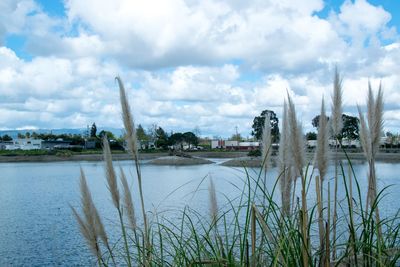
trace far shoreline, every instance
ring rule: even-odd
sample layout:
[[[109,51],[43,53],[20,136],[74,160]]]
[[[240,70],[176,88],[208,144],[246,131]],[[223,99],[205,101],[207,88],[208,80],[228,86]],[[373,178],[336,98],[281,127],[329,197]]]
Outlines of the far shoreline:
[[[100,153],[98,154],[80,154],[64,156],[50,155],[28,155],[6,156],[0,156],[0,163],[35,162],[51,162],[74,161],[102,161],[104,156]],[[259,157],[251,157],[247,156],[248,151],[196,151],[194,152],[185,152],[185,153],[197,158],[221,158],[230,159],[231,163],[223,164],[227,166],[246,166],[253,167],[259,165],[260,159]],[[377,154],[376,160],[391,163],[400,163],[400,153],[386,153],[382,152]],[[152,160],[168,156],[169,152],[154,152],[150,153],[139,153],[141,160]],[[112,155],[114,161],[129,160],[133,159],[131,155],[127,153],[116,153]],[[349,152],[347,155],[350,160],[365,161],[365,156],[361,153]],[[314,153],[306,153],[308,162],[313,162]],[[347,158],[345,153],[339,151],[338,158],[345,161]],[[335,155],[332,153],[331,158]]]

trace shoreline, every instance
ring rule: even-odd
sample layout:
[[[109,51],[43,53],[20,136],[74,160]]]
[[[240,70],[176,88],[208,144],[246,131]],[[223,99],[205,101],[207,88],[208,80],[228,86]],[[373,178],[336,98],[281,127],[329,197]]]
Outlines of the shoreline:
[[[50,155],[28,155],[6,156],[0,156],[0,163],[25,162],[48,162],[71,161],[103,161],[103,153],[97,154],[81,154],[64,156]],[[197,151],[195,152],[188,152],[186,153],[194,157],[205,158],[235,158],[247,156],[247,152],[224,152],[202,151]],[[154,153],[139,153],[139,158],[142,160],[153,160],[159,158],[168,156],[170,154],[167,152],[156,152]],[[113,161],[128,160],[132,159],[132,156],[128,153],[116,153],[112,155]]]
[[[103,161],[103,154],[80,154],[78,155],[61,156],[51,155],[29,155],[7,156],[0,156],[0,163],[31,162],[49,162],[72,161]],[[188,152],[186,153],[196,158],[213,158],[230,159],[222,165],[229,166],[243,166],[243,165],[251,167],[259,166],[260,159],[257,157],[251,157],[247,156],[247,151],[243,152],[224,152],[202,151],[198,151],[194,152]],[[391,162],[396,163],[400,162],[400,153],[378,153],[376,159],[378,161]],[[156,153],[140,153],[139,155],[141,160],[153,160],[164,157],[166,157],[170,154],[167,152],[158,152]],[[127,153],[117,153],[112,155],[114,161],[129,160],[133,157]],[[364,161],[366,160],[363,153],[357,153],[351,152],[347,154],[350,160]],[[346,156],[343,152],[339,152],[337,157],[341,160],[347,160]],[[314,153],[306,153],[307,161],[311,162],[313,159]],[[276,156],[273,156],[273,161],[275,161]],[[171,165],[175,165],[172,161]]]

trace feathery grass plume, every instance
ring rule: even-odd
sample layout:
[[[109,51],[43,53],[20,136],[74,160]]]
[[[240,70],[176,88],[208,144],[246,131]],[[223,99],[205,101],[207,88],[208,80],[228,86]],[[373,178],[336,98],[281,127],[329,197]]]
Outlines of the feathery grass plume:
[[[136,160],[137,152],[137,140],[136,129],[134,124],[133,115],[132,117],[130,106],[128,101],[123,83],[120,77],[116,77],[115,79],[117,80],[119,87],[120,95],[120,99],[122,111],[122,117],[125,129],[125,138],[127,142],[128,148],[129,150],[135,158]]]
[[[368,162],[369,167],[368,178],[367,206],[371,206],[371,209],[377,197],[377,185],[375,163],[375,157],[379,147],[380,135],[383,128],[383,97],[382,88],[380,83],[377,95],[378,96],[374,97],[370,83],[369,82],[368,87],[367,111],[368,125],[367,125],[359,107],[358,106],[359,116],[360,114],[361,130],[360,137],[364,152]],[[378,226],[378,236],[380,240],[382,237],[382,229],[379,223],[380,219],[378,205],[375,209],[376,222]]]
[[[150,261],[150,254],[151,252],[149,235],[149,229],[147,221],[147,217],[145,208],[143,192],[142,183],[142,179],[139,161],[139,156],[138,151],[136,131],[133,118],[127,98],[124,86],[120,77],[116,77],[119,86],[121,107],[122,109],[122,116],[124,124],[126,134],[125,135],[125,139],[127,142],[129,151],[133,157],[136,169],[141,206],[142,213],[144,225],[144,229],[143,233],[144,237],[144,242],[146,250],[146,254],[145,265],[147,266]]]
[[[371,159],[372,153],[371,142],[367,126],[364,115],[363,114],[360,107],[358,106],[357,105],[359,115],[360,123],[360,135],[359,133],[360,138],[360,142],[363,149],[364,154],[367,159],[368,163]]]
[[[337,201],[338,179],[338,146],[339,142],[338,138],[341,133],[343,127],[342,108],[342,94],[343,96],[342,87],[342,80],[339,74],[337,66],[335,68],[334,81],[334,90],[332,98],[332,106],[331,123],[332,131],[336,141],[335,149],[336,151],[335,155],[335,159],[334,196],[333,223],[332,221],[333,230],[332,228],[333,235],[333,239],[332,260],[335,261],[336,259],[336,236],[337,214]]]
[[[266,173],[268,167],[271,153],[271,134],[270,117],[271,116],[267,115],[264,122],[262,136],[262,155],[263,167]]]
[[[370,126],[371,145],[373,156],[374,158],[379,148],[380,137],[383,130],[383,95],[381,83],[380,83],[377,95],[375,99],[374,100],[374,106],[372,107],[368,107],[368,114],[373,112],[373,120]],[[373,89],[369,88],[369,95],[373,96],[372,95],[372,90]]]
[[[107,139],[106,134],[103,138],[103,154],[105,165],[105,169],[108,186],[108,188],[111,194],[113,203],[116,208],[119,209],[120,205],[120,196],[118,188],[116,174],[113,166],[111,152],[108,140]]]
[[[83,214],[83,219],[73,207],[72,209],[75,217],[80,227],[80,231],[86,240],[89,246],[98,259],[99,263],[102,261],[101,252],[98,241],[99,237],[101,238],[106,245],[108,245],[107,238],[99,216],[97,210],[94,205],[86,180],[85,175],[81,167],[80,170],[80,180],[81,202]],[[98,235],[101,234],[101,236]]]
[[[89,227],[84,220],[78,213],[74,207],[71,207],[73,214],[78,223],[79,227],[81,233],[85,239],[89,247],[94,255],[98,256],[98,247],[96,242],[96,238],[97,237],[93,236],[92,228],[91,230]]]
[[[218,209],[216,192],[214,183],[212,178],[210,176],[210,183],[208,188],[209,194],[209,204],[211,220],[211,223],[214,224],[216,223],[218,216]]]
[[[322,98],[321,105],[321,111],[319,119],[319,125],[317,139],[317,146],[315,155],[316,163],[317,167],[319,171],[319,176],[316,176],[316,187],[318,215],[318,220],[320,243],[320,248],[322,252],[324,249],[324,238],[325,232],[323,220],[323,183],[327,170],[329,162],[329,138],[328,119],[326,115],[325,110],[324,98]],[[321,260],[324,261],[325,254],[322,254]]]
[[[291,98],[288,93],[288,109],[289,133],[289,138],[291,153],[293,159],[293,163],[296,171],[296,176],[303,176],[304,158],[304,149],[305,147],[301,124],[297,120],[295,107],[293,102]]]
[[[301,233],[304,241],[304,245],[302,248],[302,257],[304,266],[308,266],[309,260],[310,249],[309,243],[310,241],[308,235],[308,212],[307,208],[306,187],[306,178],[303,171],[304,161],[304,148],[305,148],[301,125],[298,121],[296,115],[295,106],[288,93],[288,112],[289,126],[290,138],[291,156],[293,159],[294,167],[296,172],[296,176],[300,176],[302,188],[301,193],[301,206],[302,204],[301,213]]]
[[[321,108],[321,112],[319,120],[319,125],[317,138],[316,159],[317,167],[319,171],[321,182],[321,186],[326,174],[329,162],[329,138],[328,119],[325,112],[325,108],[324,99],[322,99]]]
[[[343,127],[342,110],[342,94],[343,96],[342,87],[342,80],[339,74],[337,67],[335,67],[334,82],[334,90],[332,98],[332,108],[331,123],[333,134],[336,138],[341,132]]]
[[[126,213],[125,213],[128,220],[132,229],[136,229],[137,226],[136,219],[133,202],[130,189],[127,181],[126,176],[122,168],[120,166],[121,180],[123,188],[123,197]]]
[[[291,165],[290,160],[291,158],[289,154],[290,152],[289,136],[288,121],[288,115],[287,104],[284,100],[283,110],[282,123],[282,127],[279,146],[279,172],[281,176],[280,181],[281,197],[283,214],[288,216],[290,213],[290,201],[292,186],[292,178],[290,173]]]

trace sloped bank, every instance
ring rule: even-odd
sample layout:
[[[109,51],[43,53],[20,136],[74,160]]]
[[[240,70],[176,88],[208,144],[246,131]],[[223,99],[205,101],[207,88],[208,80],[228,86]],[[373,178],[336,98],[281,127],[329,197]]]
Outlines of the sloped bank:
[[[256,167],[260,167],[261,165],[261,157],[238,157],[240,158],[235,158],[224,162],[219,165],[233,167],[252,167],[250,168]]]
[[[148,164],[159,165],[171,165],[180,166],[193,165],[210,164],[215,162],[203,158],[191,157],[186,157],[170,156],[166,156],[164,157],[160,157],[155,159],[148,162]]]

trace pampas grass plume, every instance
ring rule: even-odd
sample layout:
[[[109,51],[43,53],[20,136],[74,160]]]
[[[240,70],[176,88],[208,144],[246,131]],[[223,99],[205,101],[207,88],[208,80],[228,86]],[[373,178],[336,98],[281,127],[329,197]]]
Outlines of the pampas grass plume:
[[[340,76],[337,68],[335,68],[334,81],[334,92],[332,98],[332,114],[331,123],[333,134],[336,138],[341,132],[343,127],[342,112],[342,80]]]
[[[262,138],[262,161],[264,162],[264,166],[263,166],[265,171],[267,170],[270,158],[271,152],[271,134],[270,117],[268,114],[265,118],[263,129]]]
[[[136,129],[134,123],[133,117],[131,113],[129,102],[128,102],[124,86],[120,77],[116,77],[115,79],[117,80],[119,86],[120,94],[120,99],[122,111],[122,117],[126,133],[126,139],[129,151],[135,156],[135,159],[137,159],[137,153],[138,155],[137,146],[137,140]]]
[[[124,204],[126,211],[126,218],[127,216],[129,222],[132,229],[135,229],[137,226],[136,219],[133,202],[130,189],[127,181],[126,176],[122,168],[120,168],[121,177],[121,181],[123,189],[123,194]]]
[[[120,205],[120,196],[117,183],[117,179],[115,171],[113,166],[111,152],[110,148],[109,143],[106,136],[104,136],[103,139],[103,154],[105,165],[105,169],[107,182],[108,184],[108,188],[111,194],[113,203],[116,208],[119,209]]]
[[[301,125],[298,121],[296,116],[296,112],[294,104],[288,93],[288,111],[289,131],[291,155],[293,159],[294,166],[296,171],[296,176],[303,176],[304,156],[304,146],[305,148]]]
[[[210,178],[210,183],[208,189],[209,193],[209,197],[210,213],[212,223],[216,223],[216,222],[218,215],[218,209],[216,192],[214,183],[212,178]]]
[[[280,138],[279,149],[279,172],[281,176],[280,181],[281,196],[283,212],[287,215],[290,213],[290,201],[292,185],[292,179],[290,169],[291,171],[290,151],[288,121],[288,110],[286,101],[284,101],[283,109],[282,124],[282,129]]]
[[[322,99],[321,108],[321,113],[319,119],[319,125],[317,138],[316,159],[317,166],[320,176],[322,182],[323,180],[327,171],[329,160],[329,143],[328,138],[329,140],[328,125],[328,119],[325,112],[325,108],[324,99]]]

